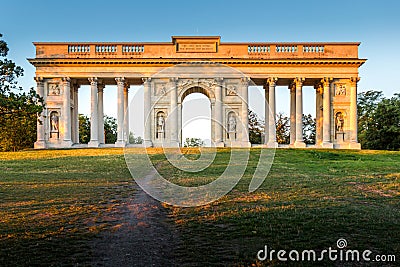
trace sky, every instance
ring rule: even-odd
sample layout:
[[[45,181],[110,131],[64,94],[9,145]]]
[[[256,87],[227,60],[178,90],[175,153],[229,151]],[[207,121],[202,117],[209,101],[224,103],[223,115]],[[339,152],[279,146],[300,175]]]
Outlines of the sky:
[[[359,92],[373,89],[383,91],[385,96],[389,97],[400,90],[399,76],[400,72],[398,65],[400,61],[400,1],[364,1],[360,0],[312,1],[216,1],[93,1],[21,1],[16,0],[1,2],[0,30],[10,49],[8,57],[24,68],[25,76],[19,79],[19,84],[25,88],[34,87],[34,68],[25,59],[35,57],[33,41],[63,41],[67,42],[92,41],[131,41],[135,42],[160,41],[170,41],[172,35],[214,35],[221,36],[221,42],[235,42],[314,41],[329,42],[352,41],[361,42],[359,49],[359,57],[369,59],[360,69],[360,80],[358,87]],[[114,86],[105,91],[105,114],[116,116],[116,98]],[[277,111],[289,112],[289,93],[287,89],[277,87]],[[314,93],[311,88],[304,88],[304,113],[314,114]],[[89,114],[88,89],[82,88],[80,92],[79,113]],[[131,87],[130,99],[141,99],[140,88]],[[256,106],[257,92],[256,87],[250,95],[250,106]],[[208,99],[203,99],[203,104],[198,105],[207,115]],[[141,105],[139,100],[135,109],[131,111],[133,118],[140,111]],[[189,132],[188,136],[200,132],[192,125]],[[141,135],[141,127],[133,130]],[[137,125],[144,120],[137,119]]]

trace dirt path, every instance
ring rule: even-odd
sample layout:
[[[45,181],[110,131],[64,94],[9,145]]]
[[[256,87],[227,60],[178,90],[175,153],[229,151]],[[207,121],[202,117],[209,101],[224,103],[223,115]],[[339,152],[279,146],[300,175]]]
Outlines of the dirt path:
[[[123,199],[122,205],[118,205],[117,209],[113,211],[112,216],[115,225],[111,231],[103,231],[96,240],[92,243],[93,259],[91,265],[96,266],[116,266],[120,267],[127,266],[172,266],[176,265],[174,258],[174,249],[179,244],[178,233],[173,224],[168,218],[166,209],[160,203],[149,196],[138,186],[132,181],[133,196],[128,199]]]

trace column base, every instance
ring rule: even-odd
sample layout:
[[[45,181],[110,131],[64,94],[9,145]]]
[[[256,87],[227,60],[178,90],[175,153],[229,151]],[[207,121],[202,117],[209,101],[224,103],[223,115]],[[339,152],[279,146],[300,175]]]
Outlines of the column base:
[[[317,141],[315,144],[315,148],[321,148],[322,146],[322,141]]]
[[[295,148],[306,148],[306,143],[305,145],[304,141],[295,141],[294,145],[292,146]]]
[[[215,142],[214,146],[215,144],[215,147],[225,147],[225,143],[222,141],[218,141],[220,142]]]
[[[125,147],[126,146],[126,142],[124,141],[118,140],[120,141],[115,142],[115,147]]]
[[[36,141],[34,144],[34,149],[42,149],[47,148],[47,146],[46,141],[42,140],[44,141]]]
[[[94,141],[90,141],[88,144],[88,147],[93,147],[91,148],[99,147],[99,143],[98,140],[92,140]]]
[[[241,144],[242,144],[241,147],[250,148],[251,148],[251,142],[247,141],[242,141]]]
[[[329,142],[324,142],[318,147],[328,149],[333,149],[334,147],[333,143]]]
[[[361,144],[356,142],[350,142],[349,145],[349,149],[352,149],[361,150]]]
[[[251,147],[251,143],[246,141],[227,141],[226,144],[227,147],[238,148],[246,148]]]
[[[153,147],[153,145],[152,141],[148,140],[144,140],[143,142],[143,146],[147,148],[148,147]]]
[[[69,141],[62,141],[61,145],[62,145],[63,148],[68,148],[72,147],[73,143],[70,139]]]
[[[268,142],[266,145],[267,148],[278,148],[278,144],[279,143],[275,142],[271,141],[273,142]]]
[[[179,148],[180,146],[179,142],[177,141],[171,141],[168,143],[163,143],[162,145],[163,147],[172,148]]]

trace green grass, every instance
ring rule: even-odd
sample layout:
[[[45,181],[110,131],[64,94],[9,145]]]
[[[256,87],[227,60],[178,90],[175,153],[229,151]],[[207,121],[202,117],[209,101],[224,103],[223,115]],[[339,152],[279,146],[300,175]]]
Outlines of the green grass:
[[[88,243],[98,232],[113,226],[112,222],[104,222],[104,214],[118,204],[121,195],[127,197],[132,192],[131,185],[131,179],[124,163],[122,149],[108,149],[106,150],[66,150],[34,151],[11,153],[0,153],[0,266],[6,266],[57,265],[61,264],[68,265],[87,262],[90,258],[90,248]]]
[[[256,253],[266,245],[273,249],[312,249],[319,250],[331,247],[336,248],[336,239],[345,238],[348,243],[348,248],[361,250],[368,249],[374,253],[395,254],[400,262],[400,190],[399,186],[400,172],[400,152],[372,151],[296,150],[286,149],[277,150],[274,164],[268,177],[257,191],[248,194],[248,186],[256,166],[260,149],[252,149],[245,175],[231,192],[216,202],[204,206],[192,208],[181,208],[166,206],[170,212],[170,218],[180,232],[181,245],[175,252],[182,264],[207,266],[222,264],[232,266],[280,265],[280,262],[257,262]],[[90,259],[89,241],[102,231],[110,231],[116,224],[103,218],[117,205],[128,198],[132,192],[132,181],[126,168],[121,149],[89,149],[85,150],[66,150],[32,151],[0,154],[0,265],[51,265],[85,263]],[[207,183],[216,178],[223,172],[230,155],[230,150],[221,149],[211,167],[200,173],[183,173],[164,161],[165,157],[154,150],[151,157],[157,164],[159,171],[175,183],[189,186]],[[195,159],[196,155],[185,156]],[[323,262],[327,266],[333,263]]]

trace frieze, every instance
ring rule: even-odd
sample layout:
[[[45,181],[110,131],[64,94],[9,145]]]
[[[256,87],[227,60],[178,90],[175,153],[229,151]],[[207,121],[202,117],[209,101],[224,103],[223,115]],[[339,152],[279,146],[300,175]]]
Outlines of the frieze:
[[[59,84],[49,84],[48,89],[49,87],[48,94],[50,96],[59,96],[60,94],[60,89]]]
[[[346,94],[346,85],[344,84],[335,84],[335,96],[345,96]]]
[[[218,82],[214,79],[202,78],[204,79],[179,79],[177,85],[179,90],[181,90],[188,87],[197,86],[203,86],[211,89],[215,87],[214,86],[218,85]]]
[[[226,90],[226,95],[229,96],[236,96],[237,94],[237,87],[235,85],[229,84],[231,85],[227,85]]]

